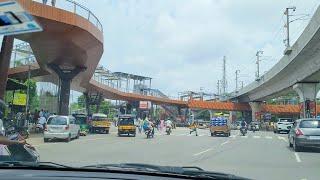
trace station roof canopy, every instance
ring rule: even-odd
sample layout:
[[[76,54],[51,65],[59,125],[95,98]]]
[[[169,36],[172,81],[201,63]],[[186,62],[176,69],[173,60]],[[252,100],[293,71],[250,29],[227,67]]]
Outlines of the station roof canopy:
[[[135,80],[141,80],[139,81],[146,80],[150,80],[153,78],[149,77],[142,76],[131,74],[120,72],[113,72],[112,74],[119,77],[125,78],[129,78]]]

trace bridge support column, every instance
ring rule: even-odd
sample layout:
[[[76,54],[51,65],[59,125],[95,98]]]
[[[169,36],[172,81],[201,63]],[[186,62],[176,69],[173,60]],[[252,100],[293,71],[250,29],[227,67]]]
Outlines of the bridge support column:
[[[252,121],[258,120],[256,119],[259,119],[259,116],[261,112],[261,108],[262,102],[249,102],[249,104],[251,108],[252,114],[251,113]]]
[[[90,98],[88,92],[86,92],[84,93],[85,101],[85,106],[87,113],[87,115],[91,115],[90,104]]]
[[[99,113],[101,103],[103,99],[102,95],[103,94],[99,93],[98,101],[96,105],[96,113]]]
[[[61,115],[68,115],[69,113],[69,107],[70,89],[72,79],[82,71],[86,68],[80,67],[75,67],[75,68],[70,70],[70,69],[65,70],[60,68],[59,65],[55,64],[48,64],[48,67],[52,69],[58,76],[60,81],[59,86],[60,92],[59,96],[59,100],[58,105],[59,105],[58,110],[58,114]]]
[[[6,89],[7,80],[9,67],[10,67],[10,63],[11,55],[13,47],[14,40],[13,36],[4,36],[3,39],[1,48],[0,59],[0,99],[4,100],[4,97]]]
[[[298,93],[300,101],[300,118],[307,118],[316,117],[317,115],[317,109],[316,100],[316,96],[320,88],[320,84],[318,83],[298,83],[293,86],[293,89]]]

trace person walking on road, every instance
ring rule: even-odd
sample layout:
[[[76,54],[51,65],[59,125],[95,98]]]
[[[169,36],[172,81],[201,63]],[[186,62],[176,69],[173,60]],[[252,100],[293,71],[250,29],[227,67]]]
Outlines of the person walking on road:
[[[197,137],[198,135],[197,130],[197,126],[198,126],[197,122],[193,122],[190,126],[190,133],[191,135],[194,131],[196,134]]]
[[[142,131],[143,125],[143,121],[139,116],[138,121],[138,128],[140,134]]]

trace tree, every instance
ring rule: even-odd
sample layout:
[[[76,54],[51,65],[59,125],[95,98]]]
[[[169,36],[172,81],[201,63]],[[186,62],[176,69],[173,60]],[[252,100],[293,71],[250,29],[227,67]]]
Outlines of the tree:
[[[30,80],[26,80],[24,84],[28,86],[29,84],[29,100],[30,110],[32,111],[36,109],[39,109],[39,103],[40,105],[39,98],[39,97],[37,93],[37,88],[36,81],[35,81],[31,79]]]

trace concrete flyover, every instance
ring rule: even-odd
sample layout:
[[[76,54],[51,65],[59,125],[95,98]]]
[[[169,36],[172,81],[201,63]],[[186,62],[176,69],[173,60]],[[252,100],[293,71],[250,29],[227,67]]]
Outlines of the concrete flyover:
[[[301,35],[291,48],[286,49],[288,53],[281,58],[279,62],[257,80],[242,89],[231,98],[231,100],[235,100],[239,102],[258,102],[282,95],[291,91],[295,91],[299,94],[301,102],[310,101],[315,101],[315,97],[319,89],[318,83],[320,82],[320,8],[318,8],[307,26]],[[306,108],[302,113],[303,117],[307,115]]]
[[[42,26],[44,30],[43,32],[32,33],[14,36],[15,38],[29,43],[41,70],[36,74],[43,75],[49,74],[46,76],[41,76],[45,81],[49,80],[60,85],[60,108],[59,113],[63,114],[67,114],[69,102],[70,84],[83,90],[87,88],[90,80],[103,53],[103,32],[101,24],[89,10],[83,9],[88,12],[88,17],[83,17],[73,12],[68,11],[29,0],[17,0],[25,9],[31,13]],[[70,3],[77,8],[82,8],[84,7],[71,1],[65,1]],[[96,23],[91,22],[90,17],[95,19]],[[6,0],[0,0],[1,3]]]

